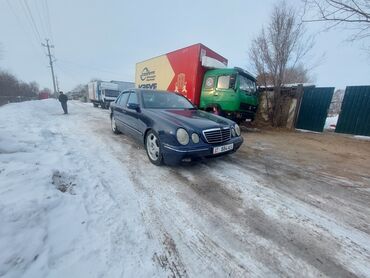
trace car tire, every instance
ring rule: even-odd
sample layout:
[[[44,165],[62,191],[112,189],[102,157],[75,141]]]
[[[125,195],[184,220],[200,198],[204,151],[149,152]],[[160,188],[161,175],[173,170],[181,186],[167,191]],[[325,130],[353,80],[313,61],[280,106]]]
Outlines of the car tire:
[[[114,116],[111,116],[111,128],[113,133],[115,134],[119,134],[120,132],[117,127],[116,122]]]
[[[145,140],[145,148],[149,159],[154,165],[159,166],[163,164],[163,158],[161,150],[161,144],[159,138],[159,137],[154,131],[150,130],[146,135]]]
[[[93,107],[98,107],[99,105],[97,103],[93,103]]]

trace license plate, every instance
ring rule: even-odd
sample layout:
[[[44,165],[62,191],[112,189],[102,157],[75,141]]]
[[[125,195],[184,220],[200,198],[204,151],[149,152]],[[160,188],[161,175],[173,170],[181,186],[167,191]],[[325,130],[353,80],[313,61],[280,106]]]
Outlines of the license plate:
[[[227,144],[229,145],[225,145],[213,148],[213,154],[217,154],[229,151],[233,149],[233,144]]]

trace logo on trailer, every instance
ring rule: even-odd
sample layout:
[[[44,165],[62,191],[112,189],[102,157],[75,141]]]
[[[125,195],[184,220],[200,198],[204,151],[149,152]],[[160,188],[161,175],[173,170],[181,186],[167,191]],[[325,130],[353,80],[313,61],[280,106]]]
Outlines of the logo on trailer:
[[[153,90],[157,89],[157,83],[153,83],[149,84],[141,84],[137,87],[144,89],[153,89]]]
[[[184,73],[180,73],[177,78],[177,81],[175,85],[175,92],[181,92],[185,96],[187,96],[187,87],[186,89],[187,82],[185,80],[185,75]]]
[[[141,80],[144,81],[154,81],[156,76],[155,73],[155,71],[150,71],[146,66],[142,71],[140,77]]]

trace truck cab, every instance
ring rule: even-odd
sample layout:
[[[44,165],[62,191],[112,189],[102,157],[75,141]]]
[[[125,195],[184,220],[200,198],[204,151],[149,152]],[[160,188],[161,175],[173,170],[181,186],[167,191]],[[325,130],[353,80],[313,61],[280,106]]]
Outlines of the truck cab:
[[[118,96],[120,93],[120,91],[118,90],[106,89],[102,89],[101,92],[101,104],[103,108],[109,108],[111,102],[115,101]]]
[[[232,119],[238,122],[244,121],[247,119],[253,120],[258,106],[258,100],[256,83],[256,79],[248,72],[240,68],[225,68],[221,69],[217,69],[209,70],[205,73],[202,86],[200,101],[200,108],[210,112],[213,112]]]
[[[100,98],[100,104],[102,108],[109,108],[111,102],[116,100],[116,99],[120,93],[120,92],[118,89],[118,85],[114,83],[108,82],[100,82],[99,87],[101,95]]]
[[[119,85],[115,83],[111,82],[95,81],[93,81],[88,84],[88,88],[89,100],[93,103],[94,107],[98,107],[100,104],[101,108],[109,108],[111,102],[115,100],[118,96],[120,92]]]

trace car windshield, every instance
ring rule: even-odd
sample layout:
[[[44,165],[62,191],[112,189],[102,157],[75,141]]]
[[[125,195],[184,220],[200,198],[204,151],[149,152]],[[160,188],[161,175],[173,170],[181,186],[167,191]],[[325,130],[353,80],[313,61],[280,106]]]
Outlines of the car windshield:
[[[144,91],[143,93],[142,91],[142,99],[143,105],[145,108],[156,109],[194,109],[194,107],[189,100],[188,100],[184,97],[175,93],[164,92],[152,91],[147,91],[149,92]]]
[[[255,81],[252,80],[247,78],[247,77],[240,75],[239,74],[239,79],[240,89],[249,92],[247,93],[255,94],[256,90],[256,85]]]

